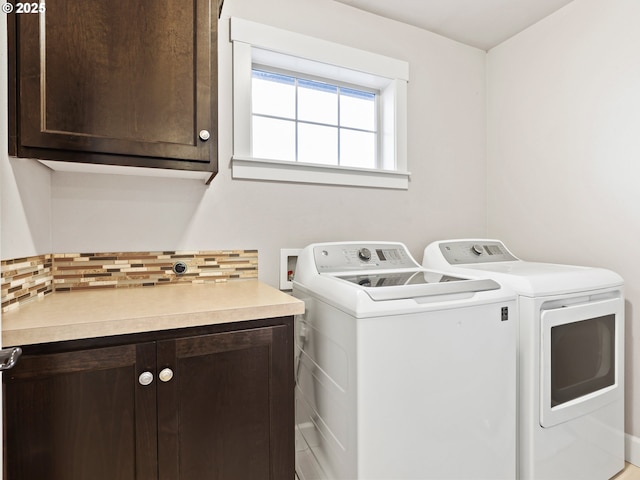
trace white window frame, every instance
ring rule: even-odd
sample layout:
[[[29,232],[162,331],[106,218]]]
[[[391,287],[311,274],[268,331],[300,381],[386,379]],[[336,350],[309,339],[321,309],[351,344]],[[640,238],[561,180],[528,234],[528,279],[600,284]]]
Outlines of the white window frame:
[[[231,17],[231,40],[233,44],[233,102],[234,120],[232,170],[232,178],[357,186],[399,189],[408,189],[409,178],[406,143],[407,113],[407,86],[409,70],[407,62],[238,18]],[[254,64],[267,65],[285,70],[368,87],[379,91],[381,115],[378,134],[380,138],[378,154],[380,158],[378,169],[369,169],[253,158],[251,148],[251,88],[252,68]]]

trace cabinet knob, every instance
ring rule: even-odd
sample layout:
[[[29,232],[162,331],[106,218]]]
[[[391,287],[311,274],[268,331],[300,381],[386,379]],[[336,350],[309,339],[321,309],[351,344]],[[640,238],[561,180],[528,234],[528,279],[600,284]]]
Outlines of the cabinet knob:
[[[207,141],[210,137],[210,132],[207,130],[204,129],[199,132],[199,138],[203,141]]]
[[[140,384],[144,386],[146,386],[152,383],[154,377],[152,373],[148,371],[146,371],[140,374],[138,379]]]
[[[159,379],[163,382],[168,382],[172,379],[174,374],[172,370],[169,368],[164,368],[159,374]]]

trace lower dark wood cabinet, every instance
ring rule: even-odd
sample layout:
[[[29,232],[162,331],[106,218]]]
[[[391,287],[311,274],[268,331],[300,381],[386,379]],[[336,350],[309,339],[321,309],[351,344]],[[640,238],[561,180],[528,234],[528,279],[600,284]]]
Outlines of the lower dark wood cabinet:
[[[102,339],[90,348],[64,342],[36,348],[32,353],[27,346],[17,366],[4,374],[4,480],[267,480],[294,479],[294,438],[292,318],[285,318],[253,322],[252,327],[207,333],[207,329],[173,332],[174,339],[164,333],[154,340],[151,334],[127,338],[131,343],[108,345],[118,340]]]

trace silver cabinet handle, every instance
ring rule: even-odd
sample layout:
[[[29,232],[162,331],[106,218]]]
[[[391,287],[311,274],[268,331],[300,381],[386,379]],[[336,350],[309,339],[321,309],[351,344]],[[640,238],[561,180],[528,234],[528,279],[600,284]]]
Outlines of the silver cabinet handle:
[[[0,371],[8,370],[14,367],[22,353],[22,349],[19,347],[14,347],[10,348],[0,349]]]
[[[210,137],[210,133],[208,130],[204,129],[199,132],[199,138],[203,141],[207,141]]]
[[[163,382],[168,382],[172,379],[174,374],[172,370],[170,368],[166,368],[161,371],[159,375],[159,379]]]
[[[154,377],[152,373],[148,371],[142,372],[139,376],[138,380],[141,385],[146,386],[152,383]]]

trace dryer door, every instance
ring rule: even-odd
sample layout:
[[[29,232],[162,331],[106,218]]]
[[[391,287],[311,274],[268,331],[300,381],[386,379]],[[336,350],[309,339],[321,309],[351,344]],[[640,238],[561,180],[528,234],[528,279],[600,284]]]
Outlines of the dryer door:
[[[615,298],[558,307],[541,311],[541,348],[540,423],[542,427],[550,427],[593,411],[623,396],[624,301],[620,295]]]

